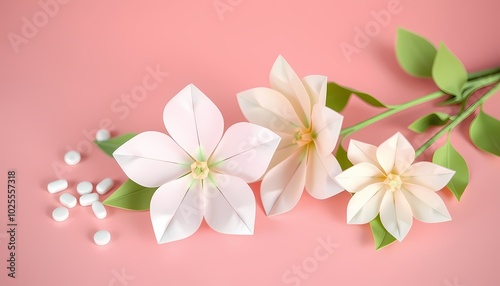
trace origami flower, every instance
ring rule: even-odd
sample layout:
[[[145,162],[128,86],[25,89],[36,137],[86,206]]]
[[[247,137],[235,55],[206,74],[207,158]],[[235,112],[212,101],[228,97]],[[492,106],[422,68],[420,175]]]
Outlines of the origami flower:
[[[266,213],[272,215],[283,213],[292,209],[298,202],[305,187],[310,195],[318,199],[324,199],[332,196],[343,190],[335,181],[334,177],[342,171],[337,160],[332,154],[337,142],[343,118],[340,114],[325,106],[327,77],[314,75],[300,79],[288,64],[283,57],[279,56],[272,67],[270,74],[270,81],[272,89],[263,87],[255,88],[239,93],[238,100],[241,110],[248,121],[269,128],[282,137],[279,147],[271,162],[269,171],[263,178],[261,186],[261,197]]]
[[[378,147],[351,139],[348,150],[348,158],[354,165],[336,177],[337,181],[348,191],[354,194],[350,200],[347,209],[347,222],[351,224],[362,224],[370,222],[380,213],[381,222],[387,231],[398,240],[402,241],[410,230],[414,217],[421,221],[431,223],[449,221],[451,217],[443,201],[435,192],[443,188],[456,172],[429,162],[419,162],[412,165],[415,158],[415,151],[405,137],[398,132]]]
[[[222,137],[224,124],[222,115],[214,103],[192,84],[182,90],[166,104],[163,115],[165,126],[170,136],[159,132],[151,131],[139,134],[118,148],[113,154],[116,160],[129,178],[139,184],[148,187],[158,187],[151,200],[150,207],[151,220],[157,241],[161,243],[178,240],[192,235],[199,227],[204,217],[210,227],[222,233],[233,234],[253,234],[256,207],[254,195],[247,183],[259,179],[266,170],[280,140],[279,136],[267,129],[250,123],[238,123],[230,127]]]

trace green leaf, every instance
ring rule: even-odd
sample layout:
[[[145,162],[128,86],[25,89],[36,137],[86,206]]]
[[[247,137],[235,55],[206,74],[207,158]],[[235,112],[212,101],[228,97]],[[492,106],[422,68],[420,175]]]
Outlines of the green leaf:
[[[482,150],[493,154],[500,157],[500,121],[492,117],[484,112],[481,107],[478,115],[472,122],[469,129],[470,137],[472,141],[476,147]]]
[[[434,113],[427,114],[416,120],[408,126],[409,129],[417,133],[422,133],[432,126],[440,126],[444,125],[448,122],[450,121],[451,117],[450,115],[442,112],[432,112]]]
[[[432,161],[434,163],[452,170],[456,171],[455,175],[451,179],[447,186],[457,199],[459,201],[468,184],[469,180],[469,173],[467,165],[464,159],[456,150],[452,145],[448,136],[446,144],[435,151]]]
[[[340,112],[344,109],[347,104],[350,97],[353,94],[366,103],[372,106],[380,108],[387,108],[388,106],[384,104],[369,94],[365,93],[339,85],[333,82],[329,82],[327,85],[327,91],[326,106],[338,112]]]
[[[348,158],[346,150],[344,149],[342,145],[342,141],[340,141],[337,148],[336,155],[335,155],[343,171],[349,168],[353,165]]]
[[[103,202],[104,205],[130,210],[140,211],[145,210],[149,210],[150,206],[150,202],[153,195],[157,188],[148,188],[140,185],[136,183],[129,179],[123,184],[110,196]]]
[[[466,70],[464,66],[460,60],[459,60],[442,42],[434,60],[432,71],[432,77],[437,86],[443,91],[449,94],[454,95],[461,98],[462,88],[468,79],[468,75]]]
[[[384,227],[380,219],[379,214],[375,219],[370,222],[370,225],[374,239],[376,250],[380,249],[396,241],[396,240]]]
[[[94,142],[103,152],[112,157],[112,153],[118,148],[137,134],[134,133],[129,133],[116,137],[115,137],[105,141],[100,141],[94,140]]]
[[[416,34],[402,28],[399,28],[397,33],[396,50],[396,56],[401,67],[409,74],[418,77],[432,77],[432,69],[436,52],[436,48],[426,39]]]

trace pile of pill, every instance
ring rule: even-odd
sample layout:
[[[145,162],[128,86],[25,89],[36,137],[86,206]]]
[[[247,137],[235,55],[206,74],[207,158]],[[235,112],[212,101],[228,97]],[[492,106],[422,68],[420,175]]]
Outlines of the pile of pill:
[[[76,190],[79,196],[78,200],[73,194],[65,192],[60,195],[59,200],[62,206],[55,208],[52,213],[52,216],[55,221],[60,222],[65,221],[69,216],[69,209],[74,208],[78,203],[82,206],[91,206],[94,215],[99,219],[103,219],[108,215],[105,207],[99,199],[99,196],[107,193],[113,187],[114,183],[111,178],[105,178],[96,185],[95,188],[96,192],[93,192],[94,187],[92,183],[88,181],[81,181],[76,186]],[[63,179],[58,179],[47,184],[47,191],[52,194],[55,194],[67,190],[69,185],[67,180]],[[111,237],[110,233],[105,230],[98,230],[94,236],[94,242],[98,245],[105,245],[110,242]],[[81,159],[81,154],[77,151],[69,151],[64,156],[64,161],[69,165],[75,165],[79,163]],[[110,139],[110,134],[108,130],[102,129],[96,133],[96,140],[103,141]]]

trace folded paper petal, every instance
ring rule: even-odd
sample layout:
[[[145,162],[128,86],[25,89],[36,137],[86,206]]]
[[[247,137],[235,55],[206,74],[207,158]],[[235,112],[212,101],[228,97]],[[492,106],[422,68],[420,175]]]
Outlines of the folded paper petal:
[[[311,112],[311,105],[310,98],[305,88],[300,79],[284,58],[280,55],[276,60],[270,72],[270,81],[271,87],[284,95],[292,105],[295,111],[305,126],[309,126],[309,116]]]
[[[227,130],[213,154],[211,160],[211,168],[217,172],[239,177],[246,182],[252,182],[257,180],[264,174],[275,151],[280,141],[280,137],[270,130],[251,123],[241,122],[233,125]]]
[[[307,165],[306,184],[306,189],[310,195],[317,199],[325,199],[333,196],[344,190],[334,179],[336,175],[340,174],[342,170],[337,160],[332,154],[328,154],[325,156],[320,156],[314,147],[311,146],[309,149]]]
[[[380,218],[383,225],[386,230],[399,241],[402,241],[408,233],[412,225],[413,221],[412,209],[408,202],[404,196],[400,191],[390,192],[392,191],[386,191],[383,199],[382,200],[380,212]]]
[[[448,211],[443,201],[440,196],[436,193],[424,187],[416,185],[408,184],[404,184],[402,192],[411,206],[413,214],[418,220],[429,223],[434,223],[447,221],[451,220],[451,216]]]
[[[376,156],[377,148],[376,146],[355,140],[350,140],[348,151],[348,158],[351,163],[355,165],[363,162],[372,164],[379,167],[379,164]]]
[[[211,228],[219,232],[227,234],[232,234],[249,235],[253,234],[256,209],[256,202],[251,188],[241,179],[237,177],[212,173],[209,181],[205,180],[204,188],[205,214],[205,220]]]
[[[293,143],[293,136],[292,134],[282,133],[278,132],[278,134],[281,138],[281,140],[273,157],[269,165],[268,170],[269,170],[287,158],[297,150],[300,148],[296,143]]]
[[[352,224],[363,224],[368,223],[374,219],[379,213],[382,200],[385,194],[386,188],[383,183],[376,183],[368,186],[353,195],[348,204],[347,211],[347,223]]]
[[[193,181],[191,176],[188,175],[178,179],[167,183],[158,188],[151,199],[150,210],[150,214],[153,227],[156,238],[159,244],[182,239],[191,235],[200,227],[203,217],[204,202],[201,193],[201,183],[198,181]]]
[[[360,191],[369,185],[376,183],[382,182],[385,176],[377,167],[369,163],[359,163],[349,168],[337,176],[335,178],[337,182],[349,192],[354,193]]]
[[[433,191],[438,191],[445,187],[451,179],[455,173],[455,171],[451,170],[429,162],[418,162],[409,167],[406,171],[401,174],[401,176],[404,180],[407,183],[419,185],[427,188]]]
[[[159,132],[151,131],[147,131],[139,134],[120,146],[113,154],[114,157],[127,176],[132,180],[141,185],[147,187],[157,187],[161,185],[189,172],[189,165],[191,160],[187,154],[167,135]]]
[[[310,97],[311,103],[312,105],[317,104],[322,105],[320,106],[325,106],[326,102],[327,80],[327,76],[315,75],[311,75],[303,78],[302,81],[303,84]]]
[[[331,109],[320,105],[316,104],[313,108],[311,119],[313,128],[314,139],[313,139],[319,154],[322,156],[329,154],[333,151],[337,143],[343,120],[343,116]]]
[[[411,165],[415,158],[415,150],[408,141],[402,134],[398,132],[394,135],[381,144],[377,149],[377,153],[376,153],[378,161],[381,167],[385,170],[386,174],[394,173],[399,174],[403,172]]]
[[[222,137],[224,126],[222,114],[214,103],[194,85],[190,84],[182,90],[168,102],[164,109],[163,116],[165,127],[174,140],[189,154],[195,159],[199,161],[206,161],[213,151]]]
[[[305,150],[303,147],[302,150],[298,150],[286,159],[267,172],[262,181],[261,188],[261,198],[267,215],[277,215],[291,210],[298,202],[303,192],[306,176],[306,165]]]
[[[237,97],[240,108],[248,121],[270,129],[276,132],[282,132],[293,133],[295,129],[303,126],[293,107],[284,95],[270,88],[259,87],[238,93]]]

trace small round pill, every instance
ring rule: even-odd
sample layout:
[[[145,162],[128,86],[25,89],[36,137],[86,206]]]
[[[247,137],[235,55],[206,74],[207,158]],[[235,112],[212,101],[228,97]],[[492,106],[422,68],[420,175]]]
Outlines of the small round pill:
[[[112,179],[110,178],[106,178],[96,185],[96,191],[98,194],[103,195],[105,194],[113,187],[114,183]]]
[[[65,220],[69,217],[69,210],[65,207],[58,207],[54,209],[52,213],[52,216],[55,221],[61,222]]]
[[[103,219],[107,216],[107,212],[105,207],[101,202],[97,201],[92,203],[92,209],[95,215],[98,219]]]
[[[99,200],[99,197],[97,193],[89,193],[91,194],[87,194],[80,196],[79,201],[80,205],[83,206],[88,206],[92,205],[92,203]]]
[[[97,131],[96,136],[96,140],[99,141],[104,141],[109,140],[111,136],[109,131],[105,129],[101,129]]]
[[[77,186],[76,191],[77,189],[78,194],[83,195],[91,193],[93,189],[93,186],[91,182],[85,181],[83,181],[77,184]]]
[[[100,230],[96,232],[94,236],[94,242],[98,245],[102,246],[107,244],[110,242],[111,236],[109,232],[105,230]]]
[[[67,189],[68,185],[68,184],[67,180],[63,179],[61,179],[51,182],[47,185],[47,189],[49,193],[53,194],[64,190]]]
[[[65,193],[61,195],[59,199],[61,204],[68,208],[72,208],[76,206],[77,202],[77,201],[76,197],[69,193]]]
[[[75,165],[79,163],[81,159],[81,156],[79,152],[75,151],[68,151],[64,156],[64,161],[69,165]]]

